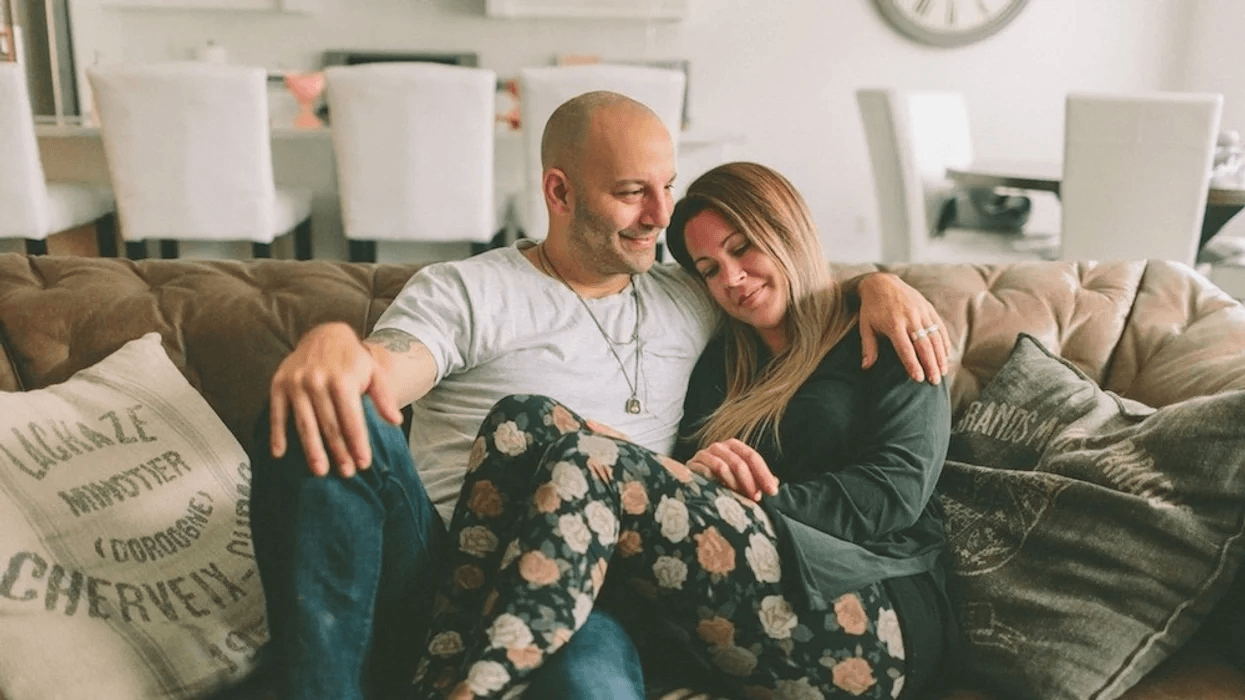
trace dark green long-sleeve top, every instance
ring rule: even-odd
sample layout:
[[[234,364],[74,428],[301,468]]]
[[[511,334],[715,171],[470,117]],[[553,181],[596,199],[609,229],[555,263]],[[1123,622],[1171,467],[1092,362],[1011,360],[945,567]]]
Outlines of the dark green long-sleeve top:
[[[755,446],[780,481],[779,492],[760,501],[776,527],[789,594],[803,594],[805,604],[821,610],[842,594],[878,581],[933,570],[938,555],[947,547],[941,511],[933,493],[945,458],[950,432],[950,403],[946,385],[911,381],[889,342],[879,342],[879,359],[869,371],[860,368],[861,339],[855,327],[825,357],[788,406],[780,426],[781,453],[771,436]],[[725,399],[725,338],[720,335],[705,349],[690,379],[676,458],[686,462],[698,449],[686,436]]]

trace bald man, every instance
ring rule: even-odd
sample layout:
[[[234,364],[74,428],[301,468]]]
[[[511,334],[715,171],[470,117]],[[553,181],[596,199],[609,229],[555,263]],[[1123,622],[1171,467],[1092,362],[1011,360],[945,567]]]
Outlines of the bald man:
[[[663,454],[674,445],[687,378],[719,320],[717,308],[676,265],[656,265],[657,238],[669,221],[675,173],[674,142],[658,117],[644,105],[616,93],[592,91],[564,103],[549,119],[542,140],[542,184],[550,227],[540,244],[527,240],[471,258],[421,267],[363,340],[346,324],[329,324],[309,330],[273,377],[268,433],[272,455],[255,455],[252,527],[268,605],[273,653],[291,697],[391,697],[408,691],[412,668],[422,653],[429,603],[442,579],[445,529],[461,487],[472,442],[485,415],[496,401],[509,394],[545,394]],[[539,671],[526,697],[643,699],[645,695],[635,648],[615,620],[597,609],[564,649]],[[877,353],[873,327],[892,339],[914,378],[937,381],[945,371],[945,340],[937,335],[912,342],[909,331],[942,323],[926,300],[892,275],[871,275],[858,284],[866,367]],[[401,407],[412,404],[410,440],[400,432]]]

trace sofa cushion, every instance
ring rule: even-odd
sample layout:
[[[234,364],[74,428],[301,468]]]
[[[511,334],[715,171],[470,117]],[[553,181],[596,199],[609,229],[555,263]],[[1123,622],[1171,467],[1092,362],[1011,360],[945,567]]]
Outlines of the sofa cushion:
[[[1155,410],[1104,391],[1071,364],[1048,352],[1035,338],[1021,334],[1007,362],[956,421],[941,486],[961,597],[968,679],[1008,698],[1116,698],[1187,641],[1229,584],[1241,560],[1245,516],[1245,392],[1235,391],[1192,399]]]
[[[258,647],[266,640],[263,597],[252,555],[249,526],[249,464],[239,444],[171,362],[157,333],[148,333],[62,383],[39,390],[0,393],[0,695],[9,700],[73,697],[100,699],[179,698],[200,694],[251,671]]]

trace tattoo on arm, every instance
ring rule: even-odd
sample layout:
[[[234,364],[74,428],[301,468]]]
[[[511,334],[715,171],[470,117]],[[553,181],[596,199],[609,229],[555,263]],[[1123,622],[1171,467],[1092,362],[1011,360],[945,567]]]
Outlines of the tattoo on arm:
[[[379,345],[392,352],[404,354],[410,352],[414,344],[418,343],[417,339],[409,333],[395,329],[382,329],[374,332],[367,337],[364,342],[375,345]]]

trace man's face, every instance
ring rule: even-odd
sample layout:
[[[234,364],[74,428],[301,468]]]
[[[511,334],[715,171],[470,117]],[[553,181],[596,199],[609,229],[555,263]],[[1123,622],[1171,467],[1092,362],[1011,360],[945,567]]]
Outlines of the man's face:
[[[579,176],[572,181],[572,217],[569,230],[570,242],[585,266],[600,275],[635,274],[646,272],[654,263],[657,237],[667,225],[673,205],[672,191],[675,174],[674,150],[670,136],[662,123],[650,114],[604,110],[595,117]]]

